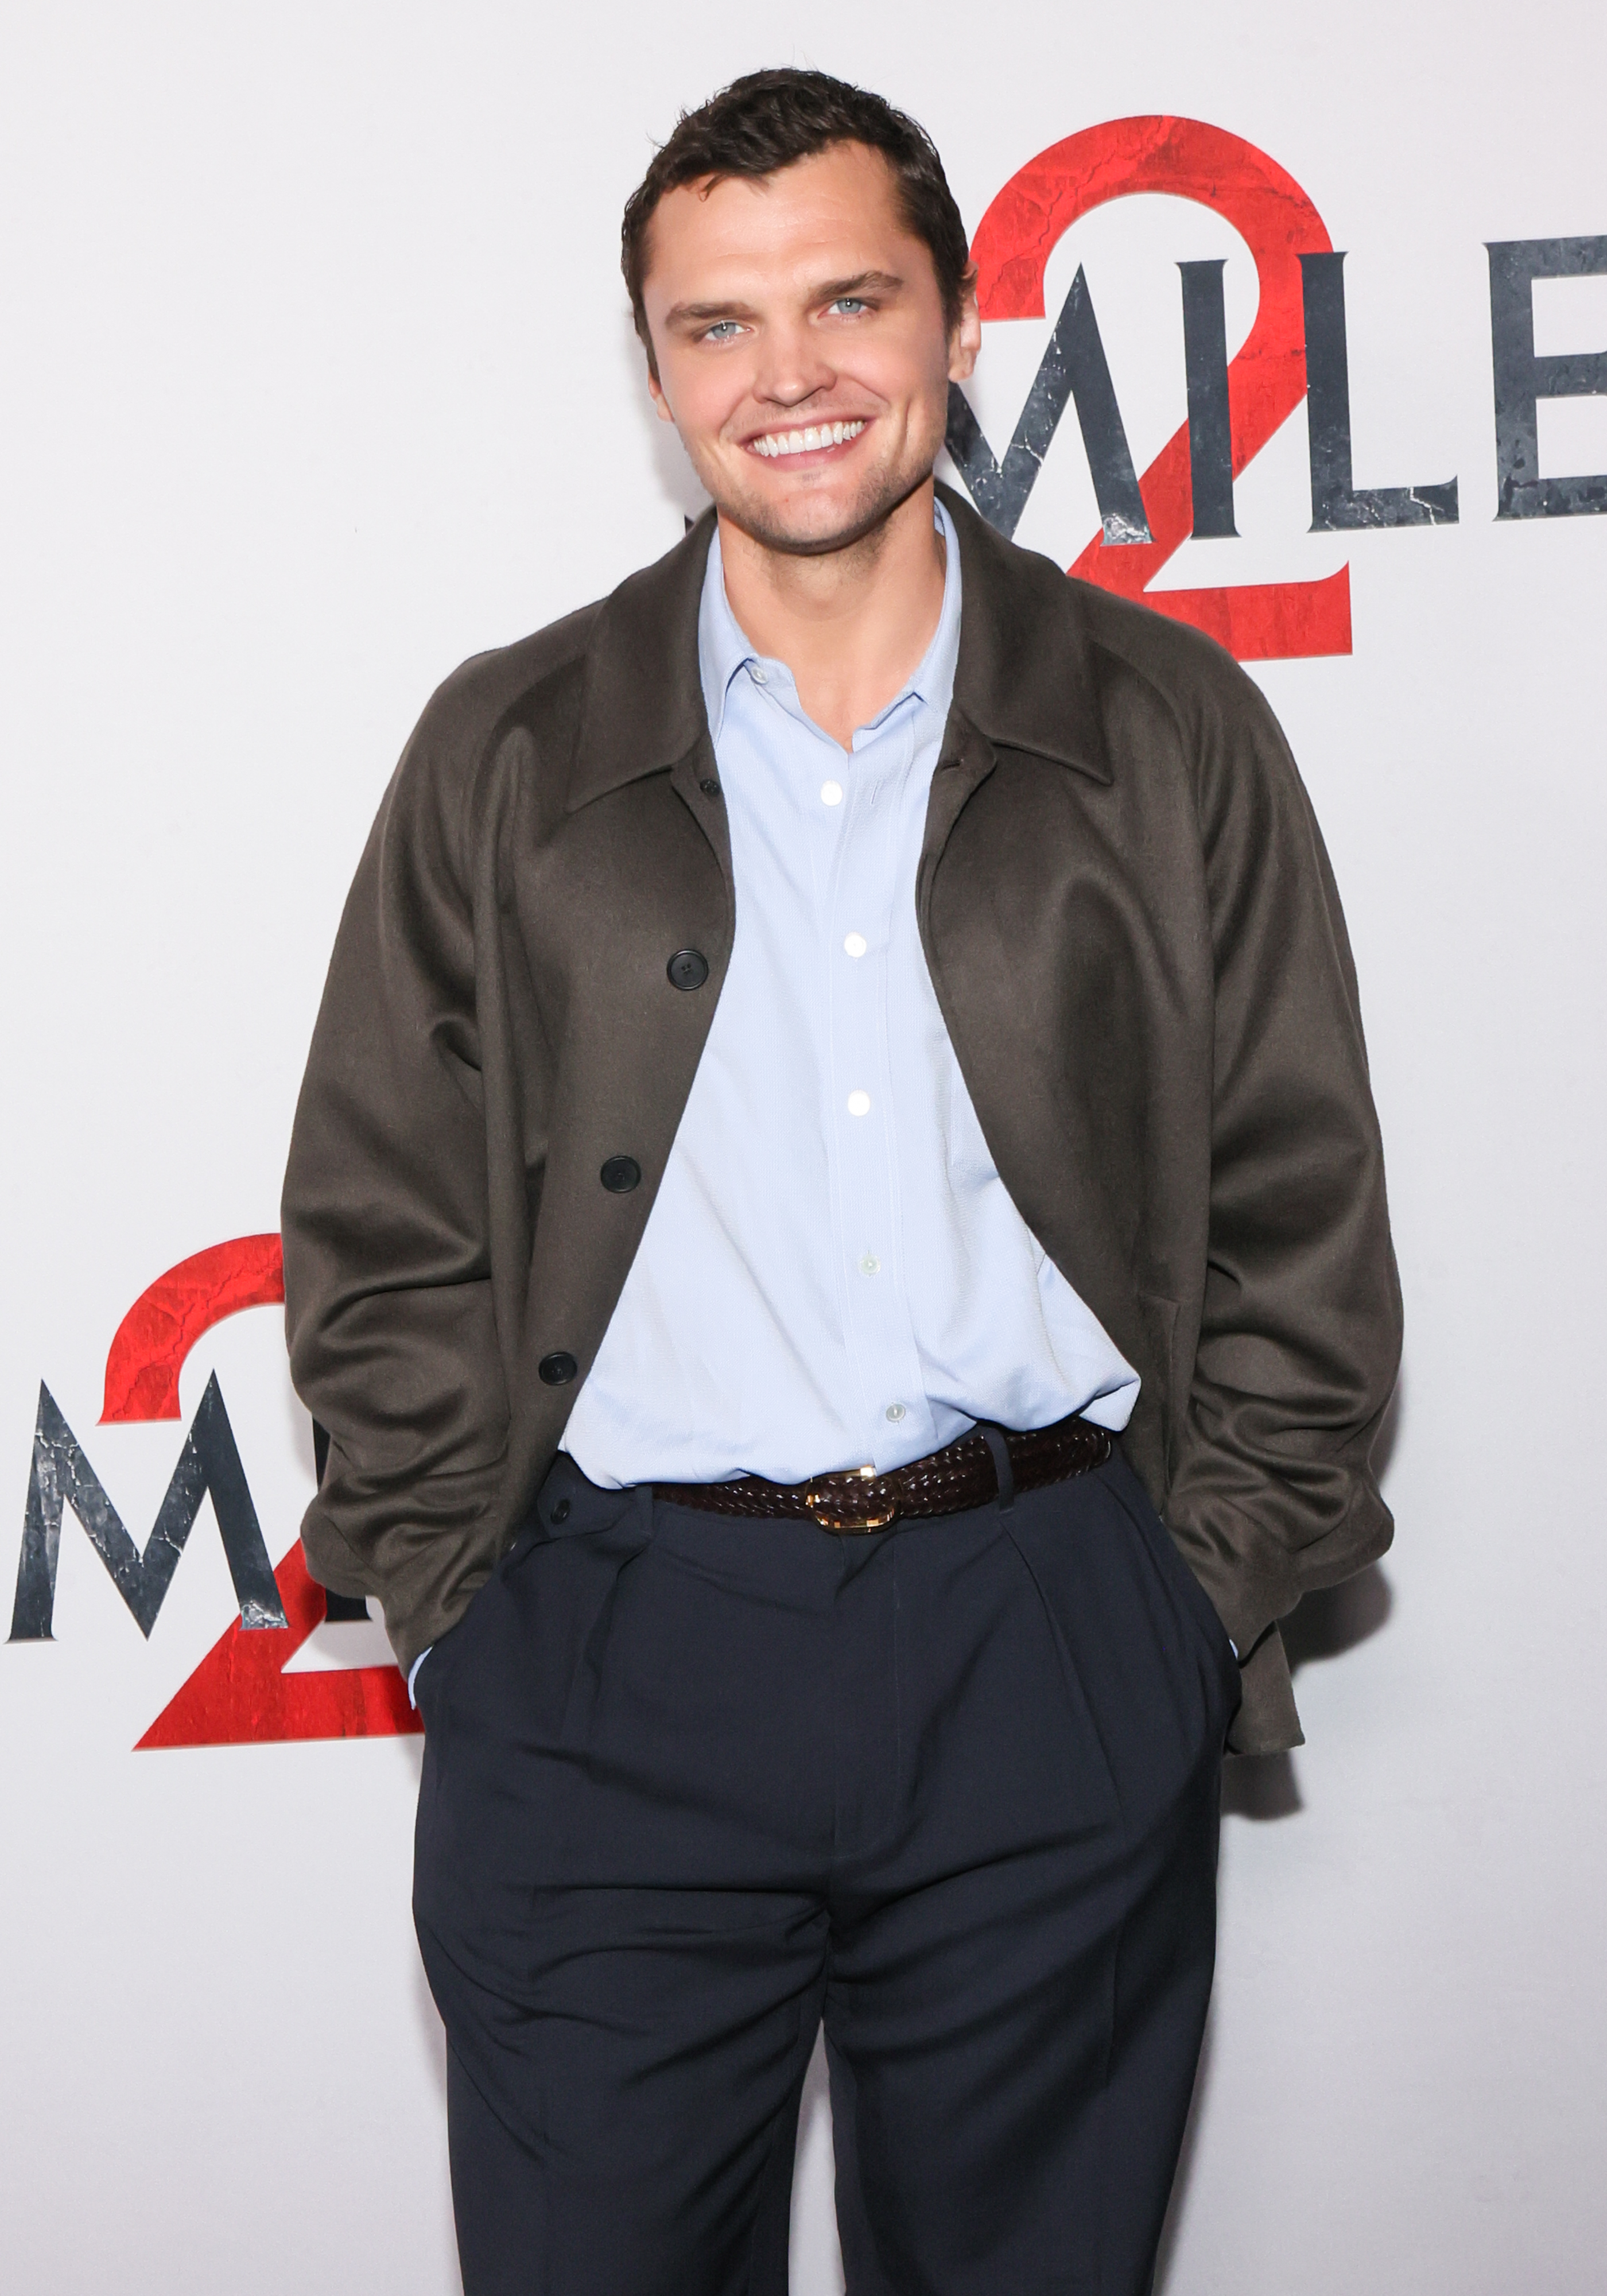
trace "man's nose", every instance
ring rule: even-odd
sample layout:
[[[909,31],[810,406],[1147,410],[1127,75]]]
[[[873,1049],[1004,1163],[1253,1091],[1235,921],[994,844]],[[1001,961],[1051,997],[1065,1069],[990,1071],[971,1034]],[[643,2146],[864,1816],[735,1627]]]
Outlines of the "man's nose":
[[[830,389],[835,380],[835,370],[804,325],[766,329],[753,384],[755,395],[763,401],[791,408]]]

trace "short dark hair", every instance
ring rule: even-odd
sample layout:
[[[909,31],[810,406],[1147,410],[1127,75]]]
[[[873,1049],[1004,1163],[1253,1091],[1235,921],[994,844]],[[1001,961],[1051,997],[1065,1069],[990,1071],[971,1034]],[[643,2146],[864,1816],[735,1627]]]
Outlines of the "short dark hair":
[[[621,234],[621,263],[636,329],[654,374],[658,372],[643,299],[651,220],[664,194],[690,183],[732,178],[758,180],[840,143],[855,142],[883,153],[893,171],[904,222],[931,252],[948,327],[957,324],[971,257],[964,227],[935,146],[922,126],[876,94],[816,70],[783,67],[740,77],[680,119],[625,208]]]

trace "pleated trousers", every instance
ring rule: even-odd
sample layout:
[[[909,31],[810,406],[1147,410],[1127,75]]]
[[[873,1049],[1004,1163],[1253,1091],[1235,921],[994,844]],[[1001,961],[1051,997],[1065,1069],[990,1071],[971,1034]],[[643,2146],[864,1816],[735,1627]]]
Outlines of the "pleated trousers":
[[[418,1674],[426,1737],[416,1837],[414,1914],[426,1970],[448,2038],[448,2144],[465,2296],[785,2296],[791,2170],[802,2081],[823,2021],[831,2077],[838,2212],[849,2296],[1145,2296],[1193,2083],[1213,1966],[1219,1767],[1238,1670],[1215,1613],[1119,1455],[1093,1474],[960,1514],[846,1538],[806,1523],[720,1518],[656,1499],[650,1488],[601,1491],[561,1456],[519,1540]]]

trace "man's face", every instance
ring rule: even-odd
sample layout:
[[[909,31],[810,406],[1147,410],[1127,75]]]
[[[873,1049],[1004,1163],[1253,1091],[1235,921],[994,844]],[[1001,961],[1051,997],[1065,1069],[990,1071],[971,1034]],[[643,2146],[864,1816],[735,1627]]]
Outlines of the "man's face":
[[[652,217],[644,298],[660,374],[649,383],[660,416],[675,423],[702,483],[722,512],[764,545],[789,553],[820,555],[858,541],[929,476],[944,436],[948,382],[971,374],[980,340],[973,292],[967,291],[959,325],[948,332],[930,251],[902,221],[891,168],[880,153],[848,142],[759,180],[682,187],[665,195]]]

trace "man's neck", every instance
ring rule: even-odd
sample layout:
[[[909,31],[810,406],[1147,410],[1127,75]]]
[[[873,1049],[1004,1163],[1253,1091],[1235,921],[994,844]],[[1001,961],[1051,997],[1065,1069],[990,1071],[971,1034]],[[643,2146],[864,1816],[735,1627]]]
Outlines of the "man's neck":
[[[739,626],[758,652],[784,663],[793,675],[802,707],[817,725],[847,750],[856,730],[873,719],[898,694],[923,659],[940,619],[945,586],[945,547],[933,522],[933,486],[930,478],[868,535],[847,549],[813,557],[783,553],[761,545],[721,515],[719,529],[727,600]]]

